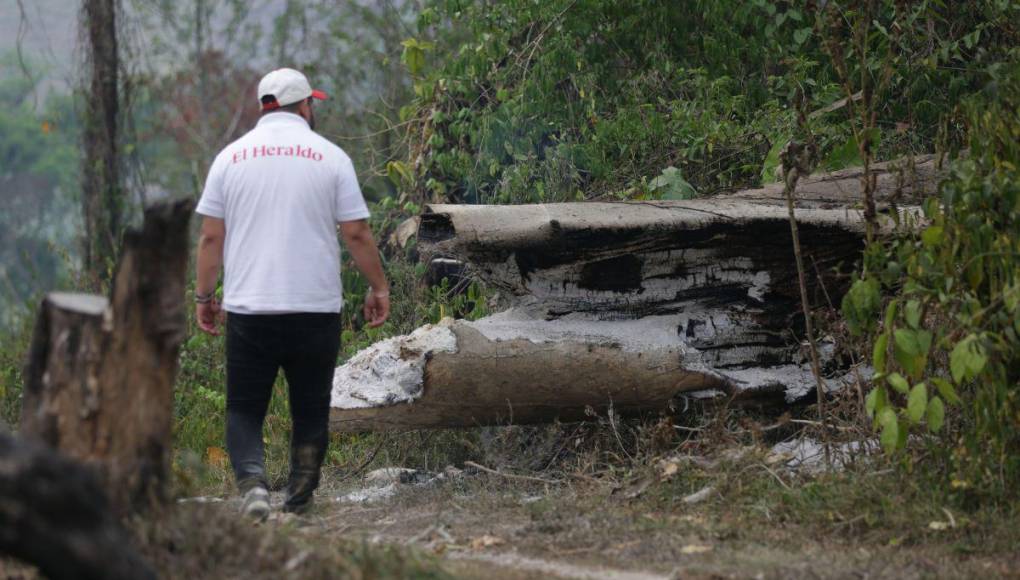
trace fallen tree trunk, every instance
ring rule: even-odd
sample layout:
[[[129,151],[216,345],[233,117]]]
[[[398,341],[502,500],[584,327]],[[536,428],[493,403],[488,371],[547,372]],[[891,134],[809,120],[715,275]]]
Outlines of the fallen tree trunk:
[[[143,230],[126,234],[121,260],[114,279],[111,299],[91,295],[52,293],[42,300],[25,373],[21,433],[50,445],[70,457],[96,465],[118,513],[125,513],[165,499],[173,412],[172,391],[178,364],[178,351],[186,331],[184,301],[189,222],[193,204],[190,200],[155,205],[146,211]]]
[[[129,536],[112,512],[99,480],[92,471],[42,446],[29,441],[19,440],[6,433],[0,433],[0,552],[36,566],[50,580],[70,579],[125,580],[156,578],[155,573],[133,548]]]
[[[621,413],[666,409],[686,396],[771,396],[790,402],[811,394],[815,385],[798,337],[803,325],[789,225],[781,190],[764,189],[713,198],[687,201],[588,203],[516,206],[427,205],[418,233],[419,249],[433,260],[460,260],[475,274],[512,297],[510,310],[475,322],[453,321],[373,345],[338,369],[334,385],[332,423],[336,431],[523,423],[579,419],[608,406]],[[840,299],[863,246],[864,224],[859,212],[847,206],[855,186],[859,192],[860,174],[847,170],[842,177],[822,176],[804,181],[810,195],[796,210],[804,256],[815,272],[807,289],[815,306]],[[919,194],[935,186],[933,161],[925,160],[911,178],[882,179],[879,200]],[[830,368],[830,389],[839,385],[846,370]]]

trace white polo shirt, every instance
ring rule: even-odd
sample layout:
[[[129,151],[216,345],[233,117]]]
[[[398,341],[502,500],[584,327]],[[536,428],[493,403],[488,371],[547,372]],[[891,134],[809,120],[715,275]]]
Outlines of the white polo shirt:
[[[255,128],[220,152],[211,166],[197,212],[206,216],[224,219],[226,232],[224,252],[224,287],[223,306],[228,312],[241,313],[340,312],[342,305],[342,287],[340,273],[340,251],[336,228],[338,222],[366,219],[369,215],[351,160],[344,151],[313,131],[302,117],[289,112],[275,112],[262,117]]]

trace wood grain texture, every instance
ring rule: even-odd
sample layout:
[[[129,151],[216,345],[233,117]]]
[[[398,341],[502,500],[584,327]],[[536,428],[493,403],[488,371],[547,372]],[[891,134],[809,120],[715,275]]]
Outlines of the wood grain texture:
[[[165,499],[173,412],[172,394],[178,366],[178,352],[186,331],[184,303],[189,222],[194,202],[186,200],[155,205],[146,211],[143,230],[126,234],[124,248],[115,276],[110,300],[90,295],[49,294],[42,302],[26,369],[21,434],[41,440],[70,457],[97,465],[118,512],[125,513]]]

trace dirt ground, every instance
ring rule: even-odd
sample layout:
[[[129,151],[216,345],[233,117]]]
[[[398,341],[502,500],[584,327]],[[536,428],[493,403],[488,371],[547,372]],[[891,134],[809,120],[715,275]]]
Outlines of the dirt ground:
[[[529,471],[487,467],[465,461],[462,468],[428,472],[391,467],[360,473],[327,472],[311,513],[298,517],[281,514],[282,493],[273,492],[274,511],[268,522],[256,526],[240,517],[238,498],[228,493],[183,498],[167,513],[130,523],[143,553],[163,578],[197,580],[208,578],[451,578],[509,580],[537,578],[641,580],[667,579],[896,578],[1020,578],[1020,527],[1015,507],[950,506],[930,486],[879,463],[866,463],[821,471],[793,468],[765,448],[743,447],[719,451],[714,457],[683,455],[616,472]],[[36,579],[39,575],[19,562],[0,559],[0,578]]]
[[[537,478],[464,471],[435,478],[435,474],[390,471],[341,482],[323,482],[314,512],[299,518],[284,517],[276,511],[266,526],[292,527],[296,534],[353,540],[371,545],[400,546],[434,555],[441,568],[456,578],[499,579],[547,578],[644,580],[671,578],[1020,578],[1020,549],[1011,539],[981,546],[981,531],[959,519],[941,525],[954,527],[943,533],[937,523],[888,529],[867,514],[854,517],[838,514],[821,523],[791,521],[780,502],[770,509],[768,496],[761,505],[735,507],[726,503],[731,491],[709,491],[703,500],[686,504],[671,487],[658,481],[646,493],[597,481],[543,482]],[[219,503],[215,509],[236,510],[235,499]]]

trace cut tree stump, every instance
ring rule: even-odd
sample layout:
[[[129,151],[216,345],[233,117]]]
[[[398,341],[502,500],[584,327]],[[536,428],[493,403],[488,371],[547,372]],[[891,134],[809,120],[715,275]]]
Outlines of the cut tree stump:
[[[166,499],[173,411],[172,391],[177,372],[179,348],[186,333],[184,301],[188,248],[188,225],[193,207],[192,200],[159,203],[146,210],[143,229],[126,233],[123,252],[113,281],[112,298],[81,294],[51,293],[41,303],[26,370],[20,434],[38,439],[70,457],[96,466],[118,512],[123,514]]]
[[[36,442],[18,439],[6,433],[0,433],[0,552],[34,565],[50,580],[128,580],[156,578],[154,571],[136,552],[127,533],[111,510],[99,479],[92,470]]]
[[[611,408],[622,414],[680,408],[691,398],[726,396],[789,403],[813,395],[816,385],[800,341],[804,326],[785,199],[780,185],[711,198],[684,201],[600,202],[505,206],[429,205],[421,217],[417,246],[427,260],[459,263],[510,298],[510,309],[475,322],[448,321],[372,345],[336,370],[330,423],[336,431],[353,431],[489,425],[583,419]],[[850,170],[806,178],[798,189],[797,218],[810,281],[807,288],[813,306],[839,303],[863,247],[864,223],[856,204],[861,188],[861,171]],[[935,161],[929,156],[876,167],[878,201],[901,212],[917,213],[916,201],[936,190]],[[850,371],[833,362],[831,342],[822,349],[828,353],[827,389],[839,388]]]

